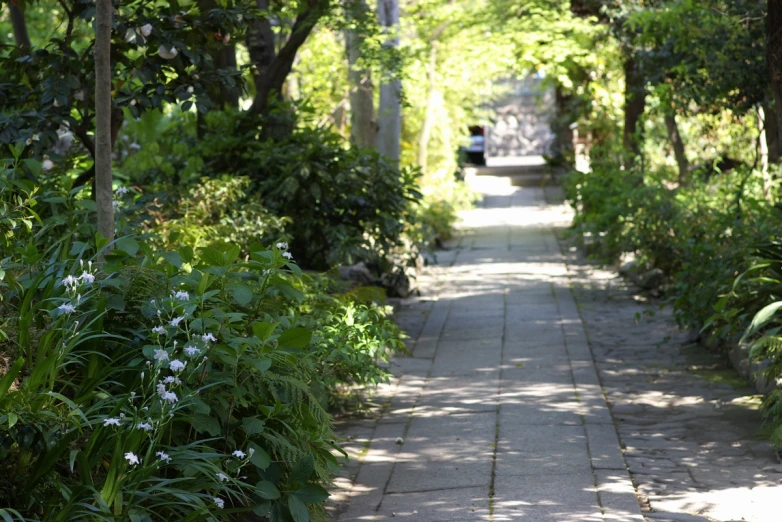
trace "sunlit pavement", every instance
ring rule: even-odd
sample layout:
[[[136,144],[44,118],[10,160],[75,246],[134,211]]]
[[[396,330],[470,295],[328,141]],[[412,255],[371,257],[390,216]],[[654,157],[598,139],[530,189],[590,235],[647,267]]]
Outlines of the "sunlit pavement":
[[[551,227],[570,221],[562,207],[545,205],[541,189],[513,188],[502,179],[487,177],[476,182],[485,195],[482,205],[464,215],[464,234],[458,246],[438,256],[440,264],[423,283],[424,295],[401,314],[411,336],[411,356],[395,358],[392,368],[398,378],[378,392],[377,403],[385,402],[379,420],[344,427],[354,453],[353,476],[337,482],[344,498],[337,508],[339,521],[402,520],[434,522],[505,520],[576,522],[643,520],[608,408],[604,399],[579,315],[569,287],[567,270]]]

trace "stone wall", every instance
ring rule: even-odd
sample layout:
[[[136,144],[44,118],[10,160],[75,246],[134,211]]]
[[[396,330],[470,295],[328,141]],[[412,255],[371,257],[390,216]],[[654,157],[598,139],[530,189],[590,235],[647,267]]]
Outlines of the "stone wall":
[[[548,154],[554,141],[555,137],[551,129],[550,122],[555,109],[554,93],[552,89],[544,89],[542,85],[543,79],[535,76],[525,78],[506,80],[501,83],[507,86],[509,92],[494,105],[495,117],[492,125],[487,128],[486,139],[486,157],[524,156]]]

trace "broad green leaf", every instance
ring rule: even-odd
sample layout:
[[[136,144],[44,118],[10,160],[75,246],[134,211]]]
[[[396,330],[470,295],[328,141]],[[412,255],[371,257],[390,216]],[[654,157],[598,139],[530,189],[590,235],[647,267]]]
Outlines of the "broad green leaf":
[[[263,322],[255,322],[252,324],[253,334],[263,341],[266,341],[276,328],[277,325],[273,323]]]
[[[305,455],[300,458],[292,470],[291,477],[292,482],[301,484],[305,484],[311,477],[314,470],[314,458],[310,455]]]
[[[218,436],[221,432],[221,428],[218,420],[214,417],[202,414],[196,414],[192,416],[191,425],[200,433],[206,432],[211,436]]]
[[[309,522],[310,519],[308,510],[305,504],[297,496],[291,495],[288,499],[288,505],[291,515],[295,522]]]
[[[281,497],[280,493],[277,487],[272,483],[268,481],[264,480],[256,484],[256,491],[258,495],[265,499],[275,500]]]
[[[17,423],[18,419],[18,415],[12,412],[8,412],[8,427],[10,428],[14,426]]]
[[[230,285],[232,296],[236,302],[243,306],[249,304],[252,300],[253,294],[252,289],[248,286],[244,284],[238,283]]]
[[[116,240],[115,244],[118,249],[124,251],[130,256],[134,256],[138,253],[139,249],[139,244],[136,240],[131,237],[126,236]]]
[[[266,451],[254,442],[249,442],[248,448],[253,450],[250,456],[250,462],[259,468],[263,470],[267,469],[271,462],[271,458]]]
[[[322,486],[315,484],[309,484],[292,493],[304,502],[308,504],[320,503],[324,501],[329,497],[329,493]]]
[[[258,434],[262,432],[264,428],[264,422],[257,417],[244,417],[242,420],[242,424],[245,432],[249,435],[253,435]]]
[[[307,347],[310,343],[312,336],[312,332],[305,328],[301,327],[295,327],[284,331],[278,339],[279,346],[285,348],[292,348],[299,349]]]

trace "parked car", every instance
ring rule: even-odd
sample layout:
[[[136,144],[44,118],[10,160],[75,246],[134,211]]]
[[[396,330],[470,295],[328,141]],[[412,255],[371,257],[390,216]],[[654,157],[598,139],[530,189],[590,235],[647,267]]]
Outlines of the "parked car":
[[[468,163],[481,166],[486,164],[485,155],[485,128],[481,126],[469,126],[470,138],[470,143],[466,146],[460,147],[460,151]]]

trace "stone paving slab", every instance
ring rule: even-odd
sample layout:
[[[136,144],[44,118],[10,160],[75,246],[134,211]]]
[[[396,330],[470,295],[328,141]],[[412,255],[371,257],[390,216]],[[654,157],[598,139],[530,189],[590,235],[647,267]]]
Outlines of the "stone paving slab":
[[[545,205],[541,189],[513,188],[503,196],[486,195],[481,206],[465,214],[463,235],[448,256],[437,256],[449,264],[434,268],[422,285],[425,305],[409,299],[400,303],[397,315],[408,328],[411,355],[393,360],[390,366],[396,379],[383,390],[383,404],[369,436],[365,425],[360,429],[362,451],[353,453],[359,462],[334,518],[339,521],[404,520],[428,522],[521,520],[527,522],[641,521],[641,513],[572,292],[564,257],[560,253],[552,227],[567,219],[566,215]]]

